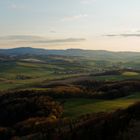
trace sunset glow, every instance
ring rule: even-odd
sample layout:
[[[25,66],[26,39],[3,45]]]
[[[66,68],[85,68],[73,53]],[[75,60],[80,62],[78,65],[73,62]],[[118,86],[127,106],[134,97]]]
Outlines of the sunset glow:
[[[78,48],[85,49],[99,50],[122,51],[140,51],[140,7],[140,0],[119,0],[115,1],[111,0],[51,0],[26,0],[22,1],[16,0],[1,0],[0,3],[0,48],[5,48],[24,47],[28,46],[37,48],[56,49]]]

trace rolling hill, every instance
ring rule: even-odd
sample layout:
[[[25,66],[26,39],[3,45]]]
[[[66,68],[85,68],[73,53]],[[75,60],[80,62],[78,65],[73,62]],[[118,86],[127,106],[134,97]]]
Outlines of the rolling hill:
[[[109,59],[115,60],[134,61],[132,60],[138,61],[140,58],[140,52],[113,52],[102,50],[89,50],[75,49],[59,50],[51,50],[35,48],[27,47],[19,47],[21,48],[5,49],[0,49],[0,55],[12,56],[27,55],[51,55],[68,56],[74,56],[85,57],[101,60],[111,60]]]

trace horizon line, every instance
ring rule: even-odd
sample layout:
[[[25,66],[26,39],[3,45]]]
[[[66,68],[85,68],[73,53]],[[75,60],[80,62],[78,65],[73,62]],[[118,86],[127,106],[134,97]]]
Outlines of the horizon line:
[[[26,46],[28,47],[19,47],[5,48],[0,48],[0,50],[7,50],[14,49],[27,48],[38,49],[51,50],[57,50],[55,51],[60,50],[65,50],[63,51],[68,50],[77,50],[90,51],[101,51],[114,52],[118,53],[121,52],[129,52],[136,53],[140,53],[140,51],[124,51],[126,50],[122,51],[124,50],[120,51],[116,51],[101,49],[89,49],[77,48],[73,48],[59,49],[52,49],[42,48],[44,47],[40,48],[34,47],[30,47]]]

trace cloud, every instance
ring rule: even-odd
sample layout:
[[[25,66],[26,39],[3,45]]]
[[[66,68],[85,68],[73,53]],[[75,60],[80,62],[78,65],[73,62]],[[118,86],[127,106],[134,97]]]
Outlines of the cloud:
[[[86,14],[79,14],[81,15],[69,16],[65,17],[61,20],[64,21],[71,21],[84,18],[88,17],[88,15]]]
[[[56,39],[52,40],[40,40],[34,42],[36,43],[66,43],[79,42],[87,40],[83,38],[67,38],[65,39],[58,39],[54,40]]]
[[[16,41],[20,40],[18,41],[23,40],[28,40],[29,41],[30,40],[43,39],[45,38],[39,36],[25,35],[10,35],[8,36],[2,36],[1,35],[0,40],[7,40]]]
[[[58,33],[54,30],[50,30],[50,33]]]
[[[140,34],[136,33],[126,33],[122,34],[109,34],[103,36],[112,37],[140,37]]]
[[[84,41],[87,39],[83,38],[70,38],[54,39],[48,39],[44,37],[37,36],[23,35],[13,35],[9,36],[4,36],[0,37],[0,42],[8,42],[6,41],[16,43],[16,42],[19,43],[26,43],[41,44],[51,44],[56,43],[54,44],[67,43],[72,43]]]
[[[9,8],[13,9],[17,9],[17,5],[15,4],[13,4],[9,6],[11,7]]]
[[[19,10],[24,9],[26,8],[22,5],[18,5],[13,3],[13,4],[10,5],[9,8],[15,10]]]
[[[97,0],[81,0],[81,2],[80,0],[81,4],[89,4],[96,1]]]
[[[140,30],[137,30],[137,32],[140,32]]]

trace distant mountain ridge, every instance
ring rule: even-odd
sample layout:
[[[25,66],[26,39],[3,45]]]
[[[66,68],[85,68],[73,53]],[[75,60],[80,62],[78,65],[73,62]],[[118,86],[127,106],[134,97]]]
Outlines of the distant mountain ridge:
[[[29,55],[55,55],[68,56],[72,56],[87,57],[91,57],[97,59],[107,60],[114,59],[131,59],[129,60],[133,59],[135,60],[140,59],[140,52],[114,52],[102,50],[89,50],[75,49],[59,50],[50,50],[37,48],[25,47],[19,47],[21,48],[5,49],[0,49],[0,55],[14,56]]]

